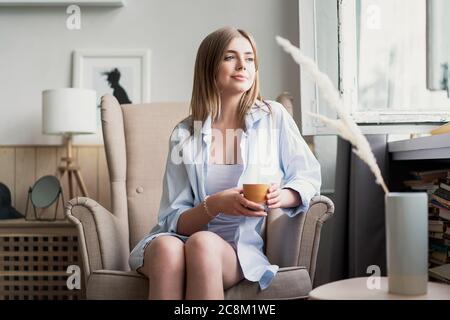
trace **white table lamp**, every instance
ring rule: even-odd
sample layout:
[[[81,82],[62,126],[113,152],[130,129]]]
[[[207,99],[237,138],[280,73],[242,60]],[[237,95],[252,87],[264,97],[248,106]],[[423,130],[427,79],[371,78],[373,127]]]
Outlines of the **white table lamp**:
[[[76,134],[91,134],[96,133],[97,129],[96,119],[97,115],[96,96],[96,92],[93,90],[74,88],[64,88],[43,91],[42,99],[43,117],[43,134],[63,135],[64,139],[64,144],[67,149],[67,156],[61,159],[64,165],[58,167],[59,177],[61,181],[67,173],[69,184],[69,195],[72,200],[74,193],[72,181],[75,178],[83,196],[88,197],[87,191],[80,172],[80,168],[73,164],[74,160],[72,156],[72,136]]]

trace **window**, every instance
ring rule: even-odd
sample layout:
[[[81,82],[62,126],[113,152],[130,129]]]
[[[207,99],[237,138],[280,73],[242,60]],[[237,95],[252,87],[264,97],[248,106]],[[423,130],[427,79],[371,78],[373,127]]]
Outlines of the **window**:
[[[439,17],[433,16],[427,0],[346,0],[334,1],[300,0],[300,47],[305,54],[315,59],[321,70],[327,74],[339,89],[349,111],[365,133],[423,133],[450,120],[450,100],[444,87],[430,86],[431,76],[444,78],[445,74],[438,69],[445,61],[441,59],[437,61],[429,60],[432,55],[430,41],[435,38],[433,44],[444,42],[438,39],[434,31],[441,30],[435,24]],[[301,72],[302,134],[334,134],[333,130],[307,115],[307,111],[335,118],[335,114],[324,102],[312,80]],[[442,15],[443,7],[437,10]],[[450,3],[446,12],[450,12]]]

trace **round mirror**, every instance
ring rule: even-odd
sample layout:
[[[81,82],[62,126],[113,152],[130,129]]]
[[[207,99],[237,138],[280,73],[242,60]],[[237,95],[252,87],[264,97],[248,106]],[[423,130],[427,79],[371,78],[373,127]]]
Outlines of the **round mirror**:
[[[49,175],[41,177],[33,186],[31,193],[31,201],[35,207],[41,208],[45,208],[51,205],[58,197],[60,190],[60,182],[55,176]]]

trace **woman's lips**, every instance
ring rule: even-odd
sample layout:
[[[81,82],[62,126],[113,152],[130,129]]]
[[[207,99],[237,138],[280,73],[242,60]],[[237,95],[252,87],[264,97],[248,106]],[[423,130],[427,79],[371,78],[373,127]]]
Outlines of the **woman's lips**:
[[[239,81],[246,81],[247,80],[246,77],[242,76],[234,76],[231,78],[233,78]]]

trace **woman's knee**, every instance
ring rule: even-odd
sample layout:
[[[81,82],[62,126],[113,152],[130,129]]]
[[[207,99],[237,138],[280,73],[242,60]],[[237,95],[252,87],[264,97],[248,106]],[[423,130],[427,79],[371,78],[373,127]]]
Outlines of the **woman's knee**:
[[[208,231],[199,231],[190,236],[185,245],[185,251],[186,259],[189,263],[202,264],[214,264],[220,263],[221,249],[222,246],[221,241],[223,241],[219,236],[212,232]]]
[[[148,247],[146,248],[144,262],[146,266],[148,266],[150,272],[153,271],[159,272],[163,270],[169,272],[184,271],[185,264],[184,249],[184,243],[178,238],[171,236],[161,236],[151,241]]]
[[[210,251],[215,252],[220,244],[220,241],[223,241],[218,235],[210,231],[200,231],[191,235],[186,242],[185,247],[185,251],[199,251],[206,252]]]

